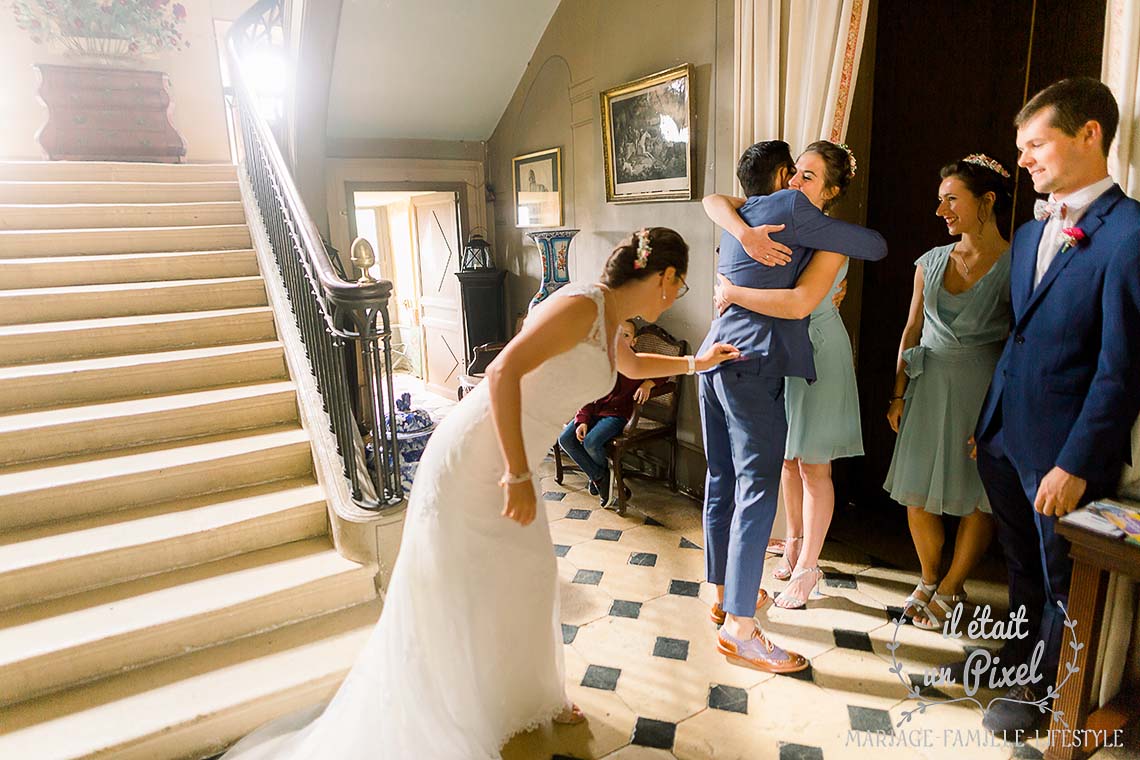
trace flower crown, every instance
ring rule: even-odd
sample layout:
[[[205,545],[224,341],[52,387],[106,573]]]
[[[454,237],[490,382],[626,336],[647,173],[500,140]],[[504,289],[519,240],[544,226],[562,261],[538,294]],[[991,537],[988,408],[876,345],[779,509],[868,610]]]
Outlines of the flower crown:
[[[648,258],[652,250],[649,241],[649,232],[648,228],[642,228],[633,235],[637,241],[637,251],[633,266],[634,269],[644,269],[647,265]]]
[[[1009,172],[996,160],[981,153],[974,153],[965,157],[962,162],[978,165],[988,169],[1006,179],[1010,178]]]
[[[832,143],[847,153],[849,161],[850,172],[853,179],[856,174],[857,168],[857,163],[853,153],[846,143],[840,142]]]

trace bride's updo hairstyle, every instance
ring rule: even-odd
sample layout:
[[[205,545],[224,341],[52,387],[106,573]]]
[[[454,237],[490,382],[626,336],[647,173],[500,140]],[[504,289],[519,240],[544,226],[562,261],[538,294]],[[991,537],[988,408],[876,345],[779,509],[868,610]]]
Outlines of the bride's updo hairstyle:
[[[826,168],[823,185],[827,188],[835,188],[837,193],[825,203],[822,210],[826,212],[843,197],[855,176],[856,166],[854,157],[847,147],[827,140],[820,140],[809,144],[802,153],[814,153],[822,159]]]
[[[994,201],[991,210],[1000,229],[1007,228],[1012,205],[1012,195],[1013,179],[1001,163],[984,154],[976,153],[942,167],[940,174],[941,179],[953,177],[961,181],[972,194],[980,200],[987,193],[994,193]]]
[[[689,247],[681,236],[672,229],[661,227],[653,227],[635,231],[630,238],[615,248],[607,260],[600,281],[609,288],[616,288],[634,280],[640,280],[663,272],[669,267],[673,267],[678,275],[683,276],[687,271]]]

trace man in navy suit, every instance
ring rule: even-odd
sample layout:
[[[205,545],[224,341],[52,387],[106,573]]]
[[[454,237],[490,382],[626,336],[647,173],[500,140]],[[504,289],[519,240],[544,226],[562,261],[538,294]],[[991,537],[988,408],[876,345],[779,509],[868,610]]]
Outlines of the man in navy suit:
[[[981,412],[976,432],[978,467],[993,510],[1008,569],[1010,611],[1026,607],[1029,638],[1010,642],[1001,653],[1000,668],[1034,661],[1039,646],[1041,682],[1017,686],[987,711],[982,725],[995,732],[1033,729],[1043,715],[1029,703],[1044,696],[1058,669],[1066,621],[1060,605],[1066,604],[1072,567],[1068,542],[1054,531],[1057,519],[1084,503],[1111,493],[1129,456],[1129,433],[1140,407],[1140,203],[1127,197],[1108,175],[1107,156],[1118,122],[1117,104],[1107,86],[1091,78],[1073,78],[1054,83],[1031,99],[1016,117],[1019,165],[1028,171],[1036,192],[1048,195],[1048,201],[1038,201],[1034,220],[1019,227],[1012,241],[1011,287],[1013,325]]]
[[[723,608],[714,607],[713,617],[725,620],[717,648],[738,664],[772,672],[789,672],[807,668],[807,659],[771,644],[756,628],[754,618],[765,552],[774,519],[787,429],[783,393],[785,375],[815,379],[812,345],[808,333],[808,318],[779,320],[732,305],[714,322],[704,344],[727,341],[741,350],[741,359],[701,376],[699,383],[704,440],[708,465],[705,504],[706,565],[708,581],[717,585]],[[772,141],[751,146],[742,156],[736,173],[748,197],[737,212],[746,226],[783,225],[779,232],[770,228],[772,241],[791,251],[787,265],[769,266],[751,258],[730,230],[722,234],[718,271],[737,285],[750,288],[793,289],[814,257],[828,263],[829,273],[820,267],[809,277],[819,284],[816,303],[827,294],[845,256],[876,261],[886,256],[886,242],[877,232],[826,217],[801,191],[781,190],[792,161],[786,142]],[[781,152],[787,159],[773,161]]]

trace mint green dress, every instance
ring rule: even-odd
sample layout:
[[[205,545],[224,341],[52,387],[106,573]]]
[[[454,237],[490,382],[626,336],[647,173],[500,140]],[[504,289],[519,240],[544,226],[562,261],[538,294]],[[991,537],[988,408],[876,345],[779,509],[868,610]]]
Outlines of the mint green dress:
[[[791,377],[786,379],[785,402],[788,424],[785,459],[799,459],[808,464],[823,464],[842,457],[860,456],[864,453],[861,431],[859,402],[850,339],[832,299],[849,269],[845,260],[829,293],[810,315],[809,332],[812,344],[817,380],[810,385],[803,378]]]
[[[884,486],[894,500],[905,506],[922,507],[930,513],[966,516],[978,509],[990,513],[990,507],[968,444],[1010,326],[1010,253],[1004,253],[984,276],[963,294],[950,294],[942,285],[953,244],[932,249],[915,262],[923,267],[923,328],[920,344],[903,352],[908,382],[903,413],[891,463]]]

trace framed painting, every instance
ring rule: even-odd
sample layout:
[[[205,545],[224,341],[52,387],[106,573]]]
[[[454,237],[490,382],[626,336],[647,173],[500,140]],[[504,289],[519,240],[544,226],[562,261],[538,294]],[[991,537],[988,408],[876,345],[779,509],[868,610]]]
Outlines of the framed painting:
[[[601,95],[606,200],[613,203],[678,200],[691,200],[693,196],[692,172],[694,153],[692,140],[693,106],[691,95],[692,67],[687,63],[605,91]]]
[[[516,157],[512,160],[513,170],[514,200],[516,215],[516,228],[545,227],[557,227],[563,223],[561,195],[561,148],[552,148]]]

